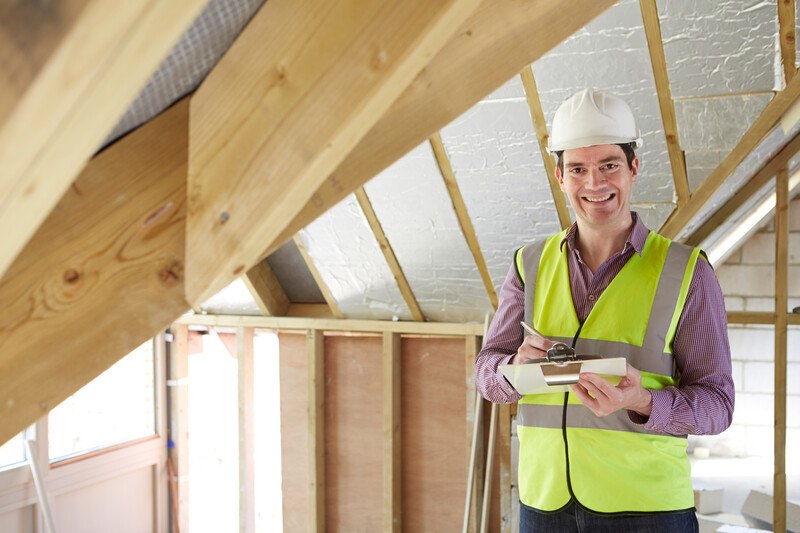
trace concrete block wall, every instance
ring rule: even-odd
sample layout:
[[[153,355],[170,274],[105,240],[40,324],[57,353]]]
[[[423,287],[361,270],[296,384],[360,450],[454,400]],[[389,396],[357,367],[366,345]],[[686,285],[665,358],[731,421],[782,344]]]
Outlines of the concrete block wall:
[[[772,326],[754,326],[730,325],[729,329],[736,394],[736,405],[732,427],[719,436],[690,437],[689,446],[708,448],[712,456],[770,456],[773,452],[774,392],[774,331]],[[762,230],[755,234],[721,266],[716,269],[725,298],[728,311],[774,311],[774,280],[775,242],[774,223],[770,222]],[[797,449],[800,444],[800,327],[789,328],[788,343],[787,410],[787,450]],[[789,309],[800,306],[800,198],[792,201],[790,206],[789,267]],[[800,457],[796,454],[787,453],[787,471],[800,471]]]

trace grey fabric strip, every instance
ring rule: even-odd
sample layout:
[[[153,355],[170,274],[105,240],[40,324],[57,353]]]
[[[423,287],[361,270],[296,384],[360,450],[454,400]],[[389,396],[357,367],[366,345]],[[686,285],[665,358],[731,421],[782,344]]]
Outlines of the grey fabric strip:
[[[686,438],[686,435],[672,435],[646,429],[643,425],[636,424],[630,420],[627,411],[621,410],[604,417],[599,417],[582,404],[569,404],[567,410],[567,428],[596,429],[623,431],[637,433]],[[518,425],[556,429],[562,428],[563,412],[563,405],[535,405],[519,403],[517,419]]]
[[[535,287],[538,274],[538,270],[541,256],[546,239],[542,239],[526,245],[522,251],[523,267],[525,275],[524,292],[524,319],[526,324],[533,324]]]
[[[653,304],[651,310],[646,333],[642,344],[642,348],[652,353],[661,353],[664,348],[666,338],[678,300],[684,274],[692,253],[693,248],[673,241],[670,245],[659,280]],[[671,371],[665,375],[671,375]]]

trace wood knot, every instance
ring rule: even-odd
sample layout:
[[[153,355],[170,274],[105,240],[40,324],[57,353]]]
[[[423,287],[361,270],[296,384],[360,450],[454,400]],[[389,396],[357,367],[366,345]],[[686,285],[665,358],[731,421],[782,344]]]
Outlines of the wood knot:
[[[240,275],[244,270],[245,269],[245,265],[240,265],[234,270],[234,274],[236,275]]]
[[[471,30],[467,30],[465,33],[467,37],[471,37],[473,35],[473,31],[470,29]]]
[[[64,272],[63,279],[65,283],[70,284],[74,284],[78,282],[81,276],[80,272],[75,269],[69,269]]]
[[[183,279],[183,264],[175,260],[173,263],[163,268],[159,272],[159,278],[162,284],[167,287],[172,287],[180,283]]]

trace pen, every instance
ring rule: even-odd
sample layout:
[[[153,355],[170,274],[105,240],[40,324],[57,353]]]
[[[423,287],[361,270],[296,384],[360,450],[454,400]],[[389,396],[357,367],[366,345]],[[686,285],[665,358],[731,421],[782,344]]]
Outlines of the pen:
[[[531,335],[536,335],[545,338],[545,336],[543,335],[531,326],[528,324],[524,322],[520,322],[521,325],[526,332]]]

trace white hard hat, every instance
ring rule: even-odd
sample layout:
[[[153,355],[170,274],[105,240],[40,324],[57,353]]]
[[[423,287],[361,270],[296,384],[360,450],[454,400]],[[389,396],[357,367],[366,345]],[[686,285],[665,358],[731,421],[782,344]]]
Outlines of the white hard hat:
[[[621,99],[615,96],[593,88],[587,88],[574,95],[560,105],[554,116],[548,147],[550,153],[576,148],[604,144],[614,144],[635,143],[636,148],[641,147],[642,141],[640,133],[636,126],[633,114],[629,106]]]

